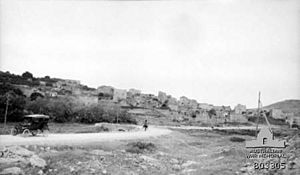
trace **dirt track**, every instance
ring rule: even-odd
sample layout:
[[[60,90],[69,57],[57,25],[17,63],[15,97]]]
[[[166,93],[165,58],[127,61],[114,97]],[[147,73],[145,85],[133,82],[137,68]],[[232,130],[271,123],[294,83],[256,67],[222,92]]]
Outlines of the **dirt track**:
[[[181,129],[185,129],[189,130],[190,129],[207,130],[219,129],[220,130],[255,130],[256,128],[256,126],[231,126],[217,127],[211,128],[213,127],[208,127],[192,126],[162,126],[162,128],[166,128]],[[264,125],[260,125],[258,128],[260,129],[262,127],[268,127]],[[273,128],[275,128],[275,126],[270,126]]]
[[[50,134],[46,137],[42,136],[43,135],[37,136],[31,136],[27,137],[7,135],[0,135],[0,146],[13,145],[78,145],[91,144],[99,142],[108,141],[123,140],[140,139],[150,137],[154,137],[168,134],[172,131],[162,128],[150,128],[146,132],[142,130],[131,132],[121,132],[99,133],[91,133],[69,134]]]
[[[172,131],[167,128],[180,129],[191,129],[208,130],[212,130],[212,127],[183,126],[179,127],[163,126],[158,127],[150,127],[146,132],[142,130],[130,132],[121,132],[99,133],[88,133],[72,134],[74,133],[66,134],[50,134],[46,137],[42,136],[38,136],[32,137],[34,136],[24,137],[20,136],[2,135],[0,137],[0,146],[13,145],[80,145],[97,143],[105,141],[128,140],[137,139],[141,139],[151,137],[157,137],[157,136],[170,134]],[[252,126],[244,126],[242,127],[216,127],[213,129],[256,129]]]

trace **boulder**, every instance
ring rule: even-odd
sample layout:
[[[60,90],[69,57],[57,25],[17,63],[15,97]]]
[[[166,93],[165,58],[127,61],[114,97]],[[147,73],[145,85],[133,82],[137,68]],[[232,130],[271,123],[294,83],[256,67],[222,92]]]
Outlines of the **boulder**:
[[[112,153],[111,152],[107,152],[102,150],[93,150],[89,153],[95,155],[102,155],[100,156],[107,155],[111,155]]]
[[[148,162],[155,162],[155,164],[158,160],[154,158],[144,155],[143,155],[139,157]]]
[[[18,157],[9,158],[11,157],[4,158],[0,158],[0,164],[9,164],[21,162],[26,163],[26,159],[22,158],[24,157],[16,156]]]
[[[196,172],[198,170],[194,169],[185,169],[181,172],[184,174],[189,174],[193,172]]]
[[[1,175],[8,175],[6,174],[13,175],[24,175],[24,174],[23,170],[18,167],[10,167],[12,168],[7,168],[0,172]]]
[[[189,161],[191,160],[187,161],[186,163],[182,164],[183,167],[187,167],[193,165],[193,164],[197,164],[197,162],[193,161]]]
[[[33,152],[19,146],[11,146],[13,147],[9,147],[7,148],[10,153],[11,151],[11,153],[25,157],[29,157],[35,154]]]
[[[172,166],[172,169],[176,171],[179,171],[181,168],[181,166],[177,164],[176,164]]]
[[[174,158],[170,160],[170,163],[173,164],[178,164],[179,162],[179,160]]]
[[[35,167],[38,167],[43,168],[47,165],[45,160],[37,156],[38,155],[33,155],[29,160],[31,165]]]

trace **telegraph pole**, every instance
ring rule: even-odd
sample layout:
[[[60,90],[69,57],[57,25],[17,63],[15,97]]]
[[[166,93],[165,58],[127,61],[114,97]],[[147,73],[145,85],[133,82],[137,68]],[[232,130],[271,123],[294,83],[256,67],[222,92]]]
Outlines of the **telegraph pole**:
[[[6,93],[6,105],[4,119],[4,130],[6,128],[7,118],[8,109],[9,101],[9,93],[10,92]]]
[[[267,124],[270,131],[271,132],[273,133],[271,127],[271,126],[265,113],[263,111],[261,115],[261,112],[262,104],[260,99],[261,95],[261,94],[259,91],[258,98],[258,108],[257,113],[258,111],[256,126],[256,137],[258,133],[258,125],[260,116],[262,115],[266,121]]]
[[[261,93],[259,90],[258,99],[258,106],[257,113],[256,128],[256,137],[258,133],[258,126],[260,115],[260,111],[261,103],[260,99]]]

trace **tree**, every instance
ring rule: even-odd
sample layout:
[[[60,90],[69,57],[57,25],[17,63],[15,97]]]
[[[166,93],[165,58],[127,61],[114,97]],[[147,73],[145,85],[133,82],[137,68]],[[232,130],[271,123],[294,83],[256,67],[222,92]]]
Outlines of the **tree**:
[[[32,101],[37,99],[38,97],[43,98],[45,97],[42,95],[42,94],[37,92],[33,92],[30,96],[30,100]]]
[[[23,73],[22,76],[24,78],[29,79],[29,78],[33,79],[33,74],[27,71]]]
[[[212,116],[216,116],[217,115],[216,110],[212,108],[212,110],[211,108],[208,112],[209,117],[211,118]]]
[[[4,128],[6,128],[7,116],[8,111],[8,107],[9,103],[10,95],[12,92],[13,91],[10,91],[5,94],[6,96],[6,104],[4,118]]]
[[[15,89],[15,88],[8,84],[1,84],[0,87],[0,120],[3,121],[7,116],[7,121],[17,121],[21,119],[25,105],[26,102],[25,97],[20,89]]]

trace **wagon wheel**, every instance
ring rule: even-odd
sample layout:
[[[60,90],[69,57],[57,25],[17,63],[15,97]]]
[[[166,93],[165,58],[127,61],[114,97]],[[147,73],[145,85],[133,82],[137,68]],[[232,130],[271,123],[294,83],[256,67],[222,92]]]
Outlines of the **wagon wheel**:
[[[38,129],[37,132],[37,134],[42,134],[42,130]]]
[[[30,133],[34,136],[35,136],[39,133],[37,132],[39,131],[35,130]]]
[[[22,134],[23,134],[24,137],[28,137],[30,133],[31,133],[29,129],[25,129]]]
[[[17,136],[18,132],[16,128],[12,128],[11,131],[11,135],[15,136],[16,134]]]
[[[43,132],[43,136],[46,137],[48,137],[49,133],[50,133],[48,129],[41,131]]]

